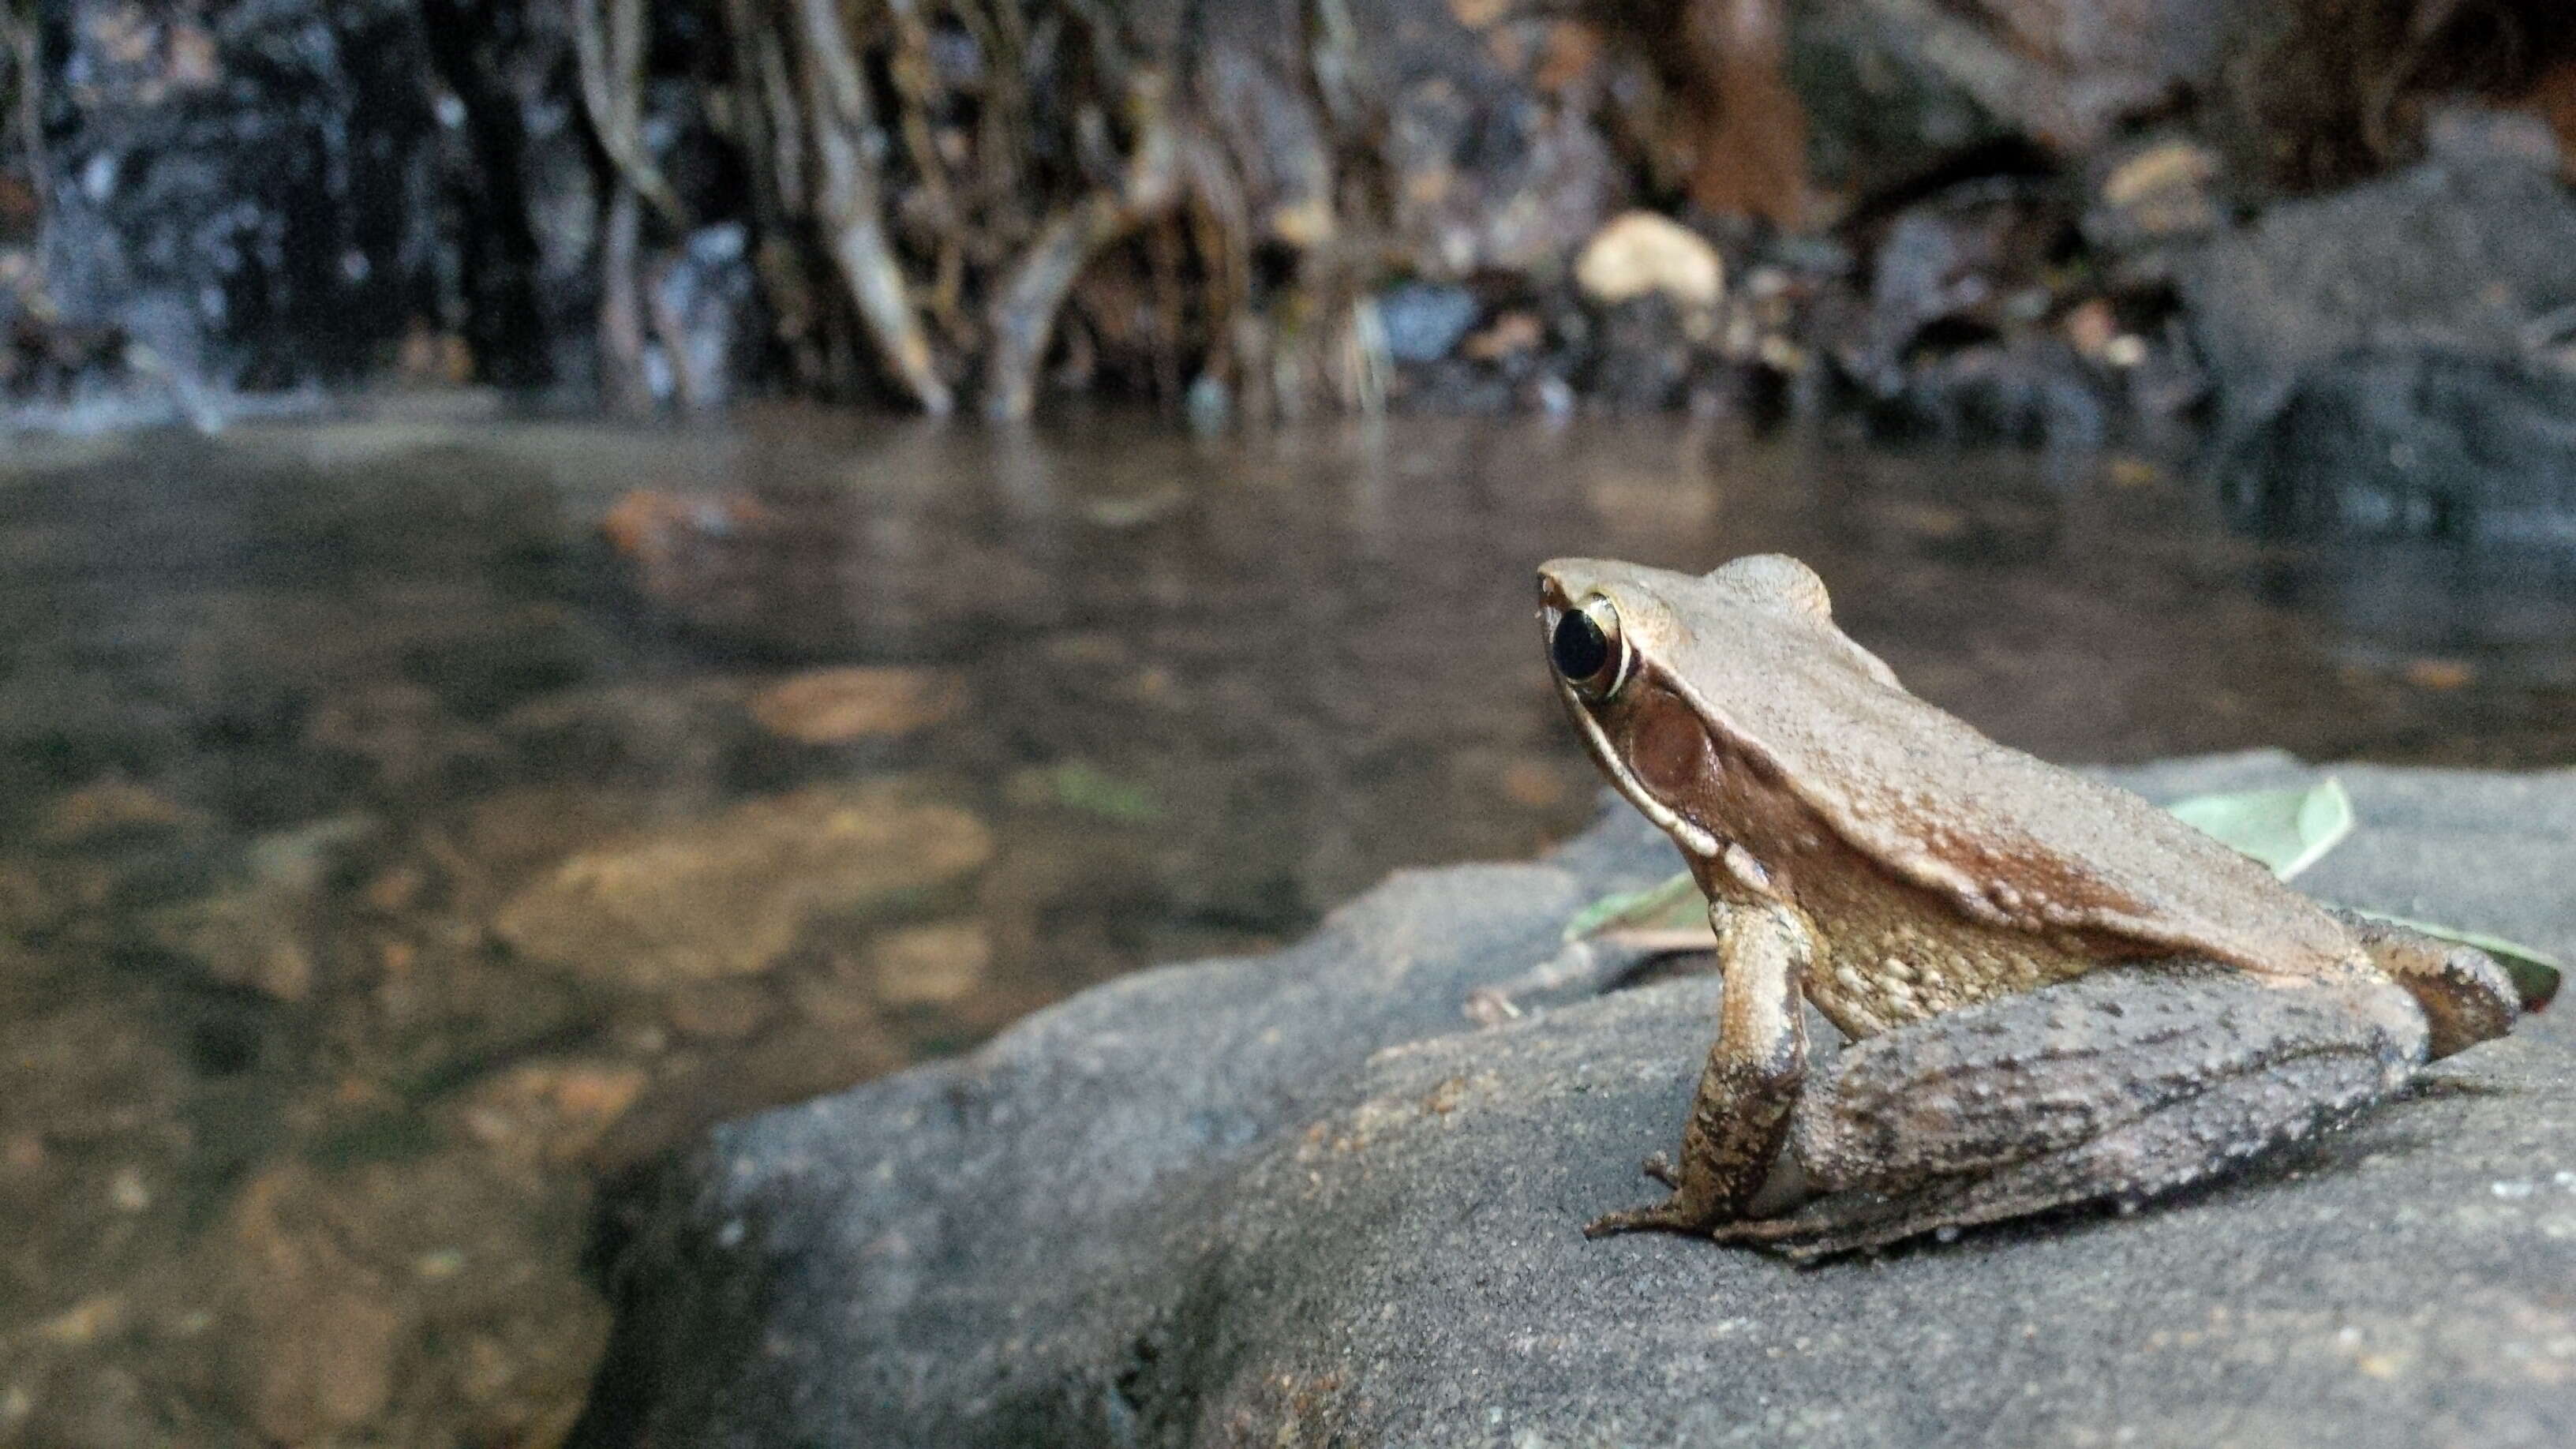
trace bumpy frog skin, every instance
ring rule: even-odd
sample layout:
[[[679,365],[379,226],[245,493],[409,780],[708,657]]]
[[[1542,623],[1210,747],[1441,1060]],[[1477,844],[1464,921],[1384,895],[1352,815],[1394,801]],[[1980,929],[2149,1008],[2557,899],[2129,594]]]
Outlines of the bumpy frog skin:
[[[1823,582],[1794,558],[1753,555],[1699,577],[1603,560],[1557,559],[1539,570],[1541,618],[1561,695],[1588,749],[1619,791],[1678,843],[1709,903],[1723,978],[1719,1027],[1683,1136],[1678,1166],[1647,1165],[1675,1189],[1666,1203],[1595,1220],[1591,1236],[1651,1227],[1764,1244],[1806,1258],[2100,1198],[2135,1204],[2349,1117],[2403,1087],[2420,1064],[2505,1033],[2519,1008],[2508,979],[2484,955],[2395,927],[2329,913],[2249,861],[2136,796],[2001,746],[1904,690],[1888,667],[1835,628]],[[1824,1080],[1808,1082],[1802,997],[1852,1040]],[[1775,1167],[1814,1196],[1790,1212],[1766,1217]]]

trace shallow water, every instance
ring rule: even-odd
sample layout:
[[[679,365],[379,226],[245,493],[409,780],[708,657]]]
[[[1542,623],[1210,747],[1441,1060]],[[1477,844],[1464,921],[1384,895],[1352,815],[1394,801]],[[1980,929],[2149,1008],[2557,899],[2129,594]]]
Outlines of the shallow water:
[[[605,1322],[577,1267],[591,1185],[723,1114],[826,1090],[970,1045],[1028,1009],[1138,964],[1271,945],[1396,866],[1529,853],[1582,826],[1597,794],[1549,693],[1531,608],[1530,565],[1578,551],[1684,567],[1780,548],[1820,568],[1846,626],[1920,692],[2014,744],[2073,761],[2274,745],[2314,756],[2528,766],[2576,763],[2576,569],[2550,557],[2464,559],[2424,545],[2263,545],[2224,534],[2188,475],[2143,459],[1862,454],[1663,419],[1572,422],[1413,419],[1201,440],[1115,416],[1069,419],[1027,436],[783,409],[688,433],[506,419],[470,412],[10,446],[0,477],[0,1443],[553,1442],[576,1412]]]

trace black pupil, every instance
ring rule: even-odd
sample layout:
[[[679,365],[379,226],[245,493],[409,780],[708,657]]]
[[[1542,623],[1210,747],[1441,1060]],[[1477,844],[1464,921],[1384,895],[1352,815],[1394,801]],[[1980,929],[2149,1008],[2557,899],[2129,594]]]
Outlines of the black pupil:
[[[1606,668],[1611,660],[1611,642],[1597,623],[1581,609],[1563,612],[1553,633],[1551,650],[1555,667],[1567,679],[1577,681],[1589,680]]]

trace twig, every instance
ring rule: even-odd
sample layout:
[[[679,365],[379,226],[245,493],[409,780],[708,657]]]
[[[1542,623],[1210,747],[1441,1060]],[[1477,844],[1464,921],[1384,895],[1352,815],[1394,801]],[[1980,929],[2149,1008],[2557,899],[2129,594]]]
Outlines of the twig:
[[[608,0],[607,32],[603,34],[597,0],[572,0],[576,57],[584,105],[604,151],[623,178],[678,231],[688,231],[689,221],[675,193],[654,165],[642,142],[641,98],[646,38],[642,0]]]
[[[950,388],[939,375],[884,230],[878,157],[884,146],[836,0],[795,0],[803,24],[802,69],[812,138],[821,167],[819,210],[833,253],[882,357],[927,413],[945,416],[954,406]]]
[[[797,108],[795,85],[780,37],[765,26],[758,32],[756,52],[761,94],[768,110],[773,149],[774,187],[782,212],[799,217],[808,213],[810,192],[806,178],[806,149],[803,139],[805,129]]]
[[[973,0],[962,0],[951,10],[972,35],[983,56],[984,84],[977,96],[980,109],[979,140],[976,153],[978,183],[987,196],[1014,198],[1025,163],[1027,117],[1024,94],[1016,80],[1005,84],[1001,78],[1018,78],[1027,46],[1027,29],[1015,0],[998,0],[989,9]]]
[[[742,154],[752,159],[752,203],[757,235],[774,235],[779,229],[784,210],[779,190],[780,169],[774,159],[764,166],[761,161],[776,154],[764,43],[772,38],[759,22],[751,0],[724,0],[723,13],[733,72],[734,105],[737,112]]]
[[[656,403],[644,373],[645,334],[638,280],[638,253],[641,216],[637,188],[622,175],[615,181],[611,202],[604,219],[601,252],[602,293],[597,325],[604,389],[614,410],[633,417],[651,413]]]
[[[5,26],[5,38],[15,76],[15,97],[17,108],[13,126],[26,158],[29,183],[36,197],[39,217],[50,213],[50,163],[44,146],[41,122],[41,74],[37,26],[17,14],[14,6],[0,12],[0,26]]]

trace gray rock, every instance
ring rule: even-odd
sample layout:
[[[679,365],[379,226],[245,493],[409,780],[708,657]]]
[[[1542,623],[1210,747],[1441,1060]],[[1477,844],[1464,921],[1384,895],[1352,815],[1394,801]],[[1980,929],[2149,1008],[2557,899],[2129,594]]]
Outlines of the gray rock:
[[[2187,316],[2219,396],[2218,472],[2231,504],[2248,519],[2283,527],[2358,526],[2367,531],[2576,542],[2576,204],[2558,178],[2554,139],[2529,118],[2462,112],[2439,118],[2429,129],[2430,159],[2399,174],[2328,197],[2274,206],[2256,225],[2214,244],[2182,274]]]
[[[1288,952],[1139,973],[1042,1012],[974,1055],[726,1126],[631,1197],[612,1272],[620,1325],[578,1444],[601,1445],[2000,1443],[2539,1445],[2576,1440],[2576,1154],[2568,1022],[2547,1015],[2434,1069],[2422,1089],[2356,1125],[2207,1190],[2126,1217],[2079,1210],[1814,1269],[1661,1234],[1586,1242],[1583,1221],[1651,1194],[1635,1162],[1674,1137],[1711,1031],[1712,982],[1702,977],[1624,991],[1481,1032],[1459,1015],[1467,993],[1544,958],[1569,908],[1671,868],[1669,848],[1623,811],[1545,862],[1398,875]],[[2507,776],[2344,767],[2364,827],[2305,880],[2323,898],[2495,930],[2561,952],[2576,944],[2576,773]],[[2313,773],[2279,755],[2155,766],[2126,778],[2155,796],[2286,782]]]

